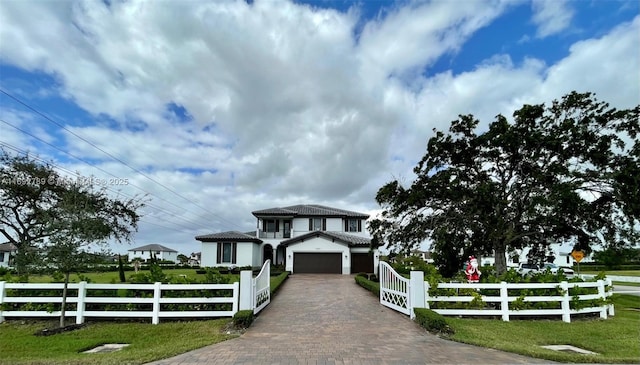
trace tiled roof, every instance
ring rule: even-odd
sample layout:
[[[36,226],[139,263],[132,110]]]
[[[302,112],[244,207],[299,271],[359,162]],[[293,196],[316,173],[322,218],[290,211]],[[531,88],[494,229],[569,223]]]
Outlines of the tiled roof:
[[[3,243],[5,244],[0,244],[0,252],[9,252],[16,251],[17,249],[13,244],[9,243]]]
[[[196,235],[195,239],[203,242],[222,242],[226,241],[241,242],[253,242],[260,243],[263,241],[255,237],[255,231],[252,236],[248,234],[235,231],[226,231],[228,232],[223,232],[212,234],[197,236]]]
[[[130,249],[127,251],[151,251],[172,252],[177,252],[177,251],[159,244],[151,244],[143,246],[142,246],[135,248]]]
[[[280,208],[271,208],[252,212],[253,215],[257,217],[262,216],[279,216],[283,215],[290,216],[297,216],[308,217],[312,216],[335,217],[343,217],[362,218],[367,219],[369,215],[362,213],[318,205],[296,205]]]
[[[347,244],[351,247],[355,246],[362,247],[367,247],[370,245],[371,239],[366,237],[358,236],[340,232],[322,231],[315,231],[287,240],[281,242],[281,245],[287,246],[287,245],[303,241],[307,239],[311,238],[315,236],[322,236],[326,238],[338,240]]]

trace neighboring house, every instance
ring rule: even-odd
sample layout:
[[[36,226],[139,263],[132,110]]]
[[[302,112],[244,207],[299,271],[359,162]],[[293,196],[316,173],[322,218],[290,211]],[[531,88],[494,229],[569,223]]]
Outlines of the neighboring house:
[[[196,253],[191,253],[191,254],[188,261],[188,265],[191,266],[200,266],[201,260],[201,252],[194,252]]]
[[[5,244],[0,244],[0,267],[11,267],[13,262],[12,256],[16,253],[17,249],[13,244],[9,243],[3,243]]]
[[[558,266],[571,267],[576,263],[571,254],[571,245],[550,244],[547,251],[549,256],[548,257],[547,262],[553,263]],[[531,248],[525,247],[527,248],[514,250],[507,254],[507,266],[510,267],[517,268],[520,263],[528,263],[529,261],[527,255],[530,249]],[[494,265],[495,259],[493,255],[480,256],[481,262],[481,266]],[[591,256],[587,256],[580,262],[593,262]]]
[[[371,250],[370,245],[371,240],[366,230],[365,224],[369,216],[361,213],[318,205],[296,205],[282,208],[272,208],[251,212],[257,218],[256,231],[244,233],[233,231],[197,236],[196,240],[202,241],[202,257],[201,266],[251,266],[256,268],[269,258],[276,265],[283,265],[287,271],[295,273],[331,273],[346,274],[362,272],[377,272],[379,256],[377,249]]]
[[[434,261],[432,257],[432,253],[429,251],[415,250],[410,253],[413,253],[411,254],[420,258],[427,263],[432,264],[434,263]]]
[[[178,253],[177,251],[159,244],[150,244],[143,246],[139,247],[128,250],[128,260],[133,261],[134,259],[138,259],[142,261],[148,261],[151,257],[152,253],[157,260],[162,261],[171,261],[177,264],[178,260]]]

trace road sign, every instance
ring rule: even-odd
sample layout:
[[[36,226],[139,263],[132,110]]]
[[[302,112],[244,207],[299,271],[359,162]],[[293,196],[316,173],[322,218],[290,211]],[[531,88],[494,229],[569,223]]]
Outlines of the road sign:
[[[575,250],[571,252],[571,256],[573,257],[575,261],[579,263],[584,257],[584,252],[582,251],[577,251]]]

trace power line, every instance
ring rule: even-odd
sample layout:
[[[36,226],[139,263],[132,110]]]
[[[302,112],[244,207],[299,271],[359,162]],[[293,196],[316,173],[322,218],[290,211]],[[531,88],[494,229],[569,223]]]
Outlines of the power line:
[[[206,229],[210,229],[209,227],[205,227],[196,221],[189,220],[175,213],[150,203],[145,203],[145,207],[150,207],[155,209],[160,212],[182,220],[190,224]],[[35,156],[31,158],[47,164],[59,170],[78,177],[82,177],[79,174],[70,170]],[[27,156],[28,152],[0,140],[0,144],[18,153],[21,153]],[[107,190],[117,194],[122,195],[130,199],[136,198],[121,191],[106,187]],[[185,229],[191,229],[191,227],[184,226],[155,216],[154,218],[180,226]],[[136,188],[149,195],[154,196],[153,194],[147,192],[143,189],[133,184],[129,184]],[[182,208],[165,199],[159,198],[181,209]],[[47,142],[41,140],[33,135],[33,137],[47,144]],[[101,170],[108,174],[109,173],[95,166],[91,166]],[[63,152],[68,154],[73,157],[73,155],[61,150]],[[51,147],[58,149],[58,148],[49,144]],[[80,161],[87,162],[81,159],[80,158]],[[1,121],[7,123],[4,120],[0,120]]]
[[[99,151],[144,177],[165,189],[175,195],[187,201],[206,212],[218,218],[221,222],[225,222],[236,227],[240,227],[239,225],[227,220],[215,213],[203,207],[196,202],[170,188],[139,170],[131,166],[122,160],[99,147],[90,141],[68,129],[63,125],[14,96],[0,88],[0,92],[48,121],[58,126],[75,137],[83,141]]]
[[[0,121],[33,138],[47,145],[80,161],[105,173],[106,174],[115,178],[119,178],[117,176],[97,166],[93,165],[85,160],[66,151],[65,151],[26,131],[1,119]],[[179,209],[189,212],[189,210],[185,209],[166,199],[157,196],[153,194],[134,184],[129,184],[133,187],[138,189],[148,195],[156,197],[163,201],[168,203]],[[79,175],[76,173],[71,171],[54,164],[51,164],[54,166],[73,175]],[[20,153],[27,154],[29,153],[26,151],[20,151],[20,149],[14,146],[11,146],[13,150]],[[38,158],[34,158],[40,161],[46,163],[51,163]],[[10,146],[10,145],[5,142],[0,142],[1,143]],[[109,189],[112,191],[120,193],[122,192]],[[179,218],[185,220],[184,218],[174,215]],[[162,210],[162,207],[157,209]],[[130,199],[134,197],[129,196]],[[146,204],[151,206],[151,204]],[[122,194],[126,196],[126,194]]]

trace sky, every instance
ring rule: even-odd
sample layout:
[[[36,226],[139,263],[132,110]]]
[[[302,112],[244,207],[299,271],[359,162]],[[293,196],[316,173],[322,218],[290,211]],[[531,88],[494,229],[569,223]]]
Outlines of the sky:
[[[634,1],[486,1],[464,0],[432,1],[296,1],[274,0],[234,1],[126,1],[0,0],[0,147],[12,153],[27,154],[52,163],[62,175],[79,173],[118,198],[145,197],[139,229],[130,245],[113,245],[113,252],[124,253],[131,248],[153,243],[165,245],[187,255],[200,250],[197,235],[233,230],[244,232],[255,230],[256,222],[250,211],[300,204],[320,204],[374,215],[381,210],[375,200],[376,191],[394,178],[410,184],[414,177],[412,170],[424,154],[427,140],[462,114],[474,114],[485,128],[499,113],[509,117],[524,104],[548,103],[572,91],[591,92],[618,109],[640,104],[640,2]]]

